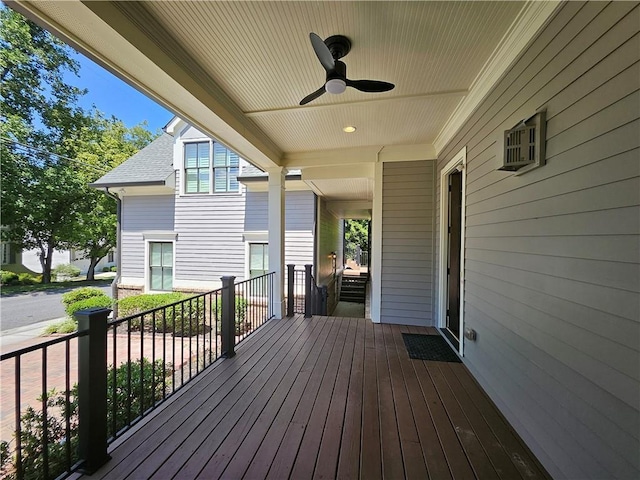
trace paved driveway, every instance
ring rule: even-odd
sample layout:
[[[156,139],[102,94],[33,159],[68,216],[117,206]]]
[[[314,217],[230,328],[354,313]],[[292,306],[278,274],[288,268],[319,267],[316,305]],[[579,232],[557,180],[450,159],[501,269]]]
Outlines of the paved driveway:
[[[64,317],[65,313],[61,298],[63,294],[74,288],[68,288],[4,296],[0,298],[0,332],[48,320]],[[107,296],[111,296],[111,286],[99,287]]]

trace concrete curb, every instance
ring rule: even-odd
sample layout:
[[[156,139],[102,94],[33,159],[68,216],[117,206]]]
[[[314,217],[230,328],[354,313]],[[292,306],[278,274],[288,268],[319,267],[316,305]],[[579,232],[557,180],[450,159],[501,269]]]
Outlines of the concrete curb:
[[[24,343],[25,345],[28,343],[33,344],[39,341],[45,341],[47,337],[42,336],[45,328],[50,325],[64,321],[67,317],[62,317],[60,318],[48,320],[0,332],[0,350],[3,354],[21,347],[15,345]],[[16,346],[16,348],[7,348],[11,346]]]

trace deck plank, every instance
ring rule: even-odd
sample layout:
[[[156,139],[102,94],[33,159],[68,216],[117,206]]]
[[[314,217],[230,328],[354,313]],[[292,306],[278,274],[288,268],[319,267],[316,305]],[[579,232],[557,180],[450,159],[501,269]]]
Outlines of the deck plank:
[[[360,462],[363,383],[364,351],[364,332],[365,326],[364,322],[358,322],[352,360],[351,371],[345,414],[338,466],[336,478],[347,480],[359,478]]]
[[[417,361],[410,359],[402,337],[402,333],[410,333],[407,328],[401,326],[393,331],[396,350],[400,363],[409,398],[424,459],[425,459],[429,478],[447,480],[452,478],[443,447],[436,431],[435,424],[422,391],[412,362]]]
[[[382,466],[379,416],[378,403],[378,392],[374,335],[374,326],[371,322],[365,325],[365,350],[363,380],[363,392],[361,446],[360,469],[360,478],[374,480],[382,478]]]
[[[224,387],[226,381],[236,375],[238,371],[252,371],[257,363],[275,344],[285,338],[289,330],[292,334],[301,322],[302,317],[298,317],[291,322],[278,321],[270,322],[245,342],[244,348],[249,354],[221,361],[173,397],[161,408],[145,419],[129,434],[116,441],[110,453],[112,460],[92,478],[122,478],[143,463],[150,463],[149,458],[156,458],[156,451],[160,444],[159,438],[167,438],[170,440],[164,443],[165,448],[173,451],[188,437],[188,433],[181,437],[173,433],[192,418],[199,407],[203,402],[219,403],[227,393]]]
[[[351,368],[355,341],[358,321],[354,319],[350,320],[345,318],[340,321],[349,321],[349,328],[345,340],[345,345],[343,349],[327,417],[323,432],[313,477],[315,479],[336,479],[336,473],[343,434],[344,419],[349,386],[351,375]]]
[[[391,325],[383,325],[385,348],[390,376],[397,421],[397,425],[403,462],[405,469],[405,478],[410,479],[425,479],[428,475],[416,427],[416,423],[410,404],[406,381],[405,381],[398,353],[395,348],[395,344],[393,336],[393,330],[399,330],[399,326]]]
[[[270,425],[289,392],[307,357],[314,347],[317,337],[311,336],[316,329],[322,329],[323,323],[316,322],[310,336],[306,338],[300,350],[293,349],[282,361],[268,382],[251,401],[249,408],[240,414],[228,435],[198,475],[206,478],[241,478]],[[244,444],[244,448],[241,453],[240,446]]]
[[[387,351],[384,339],[384,325],[378,325],[374,330],[375,351],[378,385],[379,409],[379,416],[380,428],[383,477],[391,479],[398,478],[404,478],[405,474],[402,457],[394,397],[392,389],[391,378],[387,356]]]
[[[305,319],[300,316],[268,323],[238,346],[236,357],[216,363],[114,443],[110,451],[113,459],[91,478],[148,478],[309,479],[313,478],[368,479],[387,478],[428,479],[549,479],[548,475],[463,365],[410,359],[402,338],[402,332],[438,334],[433,328],[373,324],[370,320],[328,317]]]
[[[520,473],[504,450],[501,444],[489,427],[485,420],[476,407],[474,401],[466,392],[458,380],[454,372],[461,365],[441,362],[438,366],[450,389],[460,407],[461,411],[468,420],[470,426],[499,477],[506,480],[515,480],[522,477]]]
[[[290,391],[256,451],[244,475],[247,478],[265,478],[267,475],[286,432],[288,426],[307,386],[314,370],[320,359],[320,354],[325,346],[331,329],[335,323],[325,320],[322,325],[322,334],[317,340],[312,350],[308,356]],[[238,451],[237,457],[247,458],[251,454],[250,447],[244,444]]]
[[[425,362],[427,370],[431,378],[461,445],[477,478],[499,478],[497,473],[483,449],[477,437],[468,420],[464,414],[443,375],[440,369],[441,362],[431,361],[433,362]]]
[[[236,425],[221,447],[201,472],[201,476],[208,478],[226,478],[233,479],[242,478],[270,429],[279,412],[292,412],[291,405],[297,403],[306,383],[302,370],[307,365],[315,363],[328,333],[328,322],[316,322],[316,327],[322,331],[316,338],[310,338],[288,368],[286,373],[268,401],[262,400],[266,395],[256,397],[252,403],[265,406],[255,423],[251,424],[246,413]],[[250,478],[261,478],[253,474],[246,474]],[[268,471],[268,464],[263,475]],[[227,465],[224,459],[230,460]],[[234,439],[234,435],[239,438]]]
[[[333,353],[330,359],[311,413],[291,474],[291,478],[312,478],[315,467],[324,428],[326,424],[330,403],[337,378],[338,369],[344,348],[350,320],[339,320],[340,327]]]
[[[268,473],[268,478],[278,479],[289,478],[301,444],[311,413],[314,404],[314,400],[318,394],[319,389],[335,347],[338,334],[339,321],[335,319],[329,319],[335,322],[335,326],[332,330],[330,337],[327,341],[305,390],[274,459],[273,463]]]
[[[502,446],[523,478],[534,480],[550,479],[550,477],[546,471],[535,458],[486,394],[464,366],[458,368],[452,368],[452,371],[481,415],[499,440]]]
[[[167,460],[150,478],[155,478],[163,480],[169,478],[195,478],[200,475],[202,469],[225,440],[235,426],[242,420],[242,426],[251,420],[256,413],[253,401],[271,381],[277,381],[282,371],[281,364],[289,356],[295,356],[308,339],[307,333],[312,331],[317,325],[309,322],[288,337],[288,341],[279,348],[277,347],[264,359],[271,358],[255,367],[255,373],[246,375],[241,382],[235,384],[228,399],[215,407],[212,412],[214,417],[200,424],[192,437],[193,441],[192,445],[193,451],[188,457],[182,449],[172,452]]]

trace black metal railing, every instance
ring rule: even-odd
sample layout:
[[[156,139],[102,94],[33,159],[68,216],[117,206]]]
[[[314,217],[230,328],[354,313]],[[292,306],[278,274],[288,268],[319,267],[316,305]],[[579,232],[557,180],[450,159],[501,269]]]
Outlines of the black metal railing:
[[[235,346],[273,316],[272,299],[275,273],[271,273],[235,284],[234,277],[222,277],[222,288],[157,308],[110,321],[108,308],[77,312],[78,332],[2,355],[0,361],[2,372],[2,424],[13,421],[13,441],[2,442],[0,450],[2,457],[0,478],[63,478],[78,470],[91,474],[108,460],[107,445],[120,436],[165,400],[218,359],[235,355]],[[5,400],[5,395],[12,390],[6,378],[13,378],[13,405]],[[13,419],[4,419],[6,412],[12,412]],[[40,410],[28,405],[36,401],[40,406]],[[39,378],[31,371],[33,367],[39,369]],[[24,360],[29,355],[39,356],[39,360],[31,358]]]
[[[274,317],[272,306],[269,300],[273,290],[273,284],[276,273],[269,273],[246,280],[235,284],[235,307],[236,344],[243,340],[268,320]]]
[[[318,286],[312,272],[313,265],[305,265],[304,271],[300,270],[296,270],[295,265],[287,265],[288,272],[287,277],[287,315],[291,316],[297,313],[304,313],[305,317],[309,318],[313,315],[327,315],[327,286]]]
[[[61,474],[70,473],[76,466],[77,456],[74,451],[74,439],[77,434],[77,424],[72,420],[77,408],[77,391],[71,387],[77,380],[77,369],[73,368],[70,362],[72,350],[77,350],[77,339],[88,336],[87,331],[80,331],[1,355],[0,360],[3,381],[2,416],[3,427],[10,422],[14,423],[12,440],[2,439],[0,478],[54,478]],[[8,383],[12,366],[14,372],[12,385]],[[31,406],[30,402],[37,402],[40,408]],[[12,391],[13,395],[3,396]]]
[[[223,289],[221,288],[164,306],[111,321],[107,326],[110,354],[108,358],[112,368],[107,372],[108,384],[108,439],[112,441],[137,422],[168,396],[179,389],[221,356],[221,347],[219,339]]]

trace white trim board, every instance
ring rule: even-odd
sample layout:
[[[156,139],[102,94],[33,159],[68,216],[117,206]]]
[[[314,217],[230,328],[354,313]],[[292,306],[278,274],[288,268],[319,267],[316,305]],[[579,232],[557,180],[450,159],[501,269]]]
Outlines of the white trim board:
[[[446,285],[447,273],[447,248],[448,212],[449,206],[448,191],[445,187],[447,176],[455,170],[461,168],[462,178],[461,230],[461,243],[460,248],[461,252],[460,271],[460,333],[458,353],[463,357],[464,347],[464,286],[465,234],[466,200],[466,178],[467,154],[465,145],[440,172],[440,206],[439,210],[440,216],[439,230],[440,234],[438,254],[439,263],[438,274],[438,303],[437,320],[438,328],[446,328],[446,301],[448,289]]]

